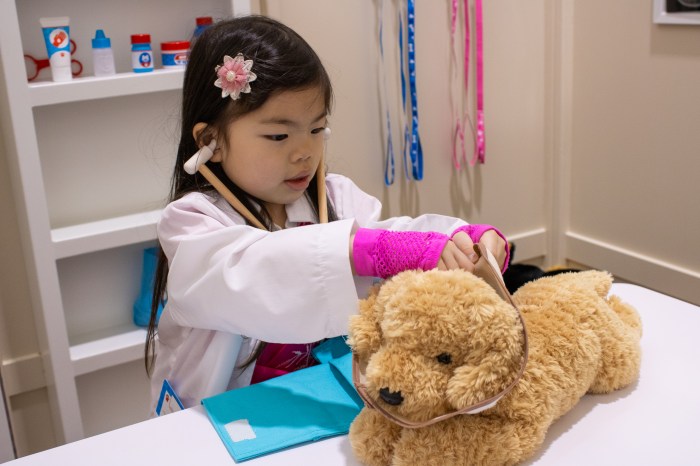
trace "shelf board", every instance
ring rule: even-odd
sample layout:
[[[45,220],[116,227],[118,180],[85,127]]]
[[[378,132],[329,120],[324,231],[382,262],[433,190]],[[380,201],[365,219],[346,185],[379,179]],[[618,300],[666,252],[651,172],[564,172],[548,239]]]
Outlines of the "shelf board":
[[[56,260],[111,248],[151,241],[156,239],[156,226],[161,214],[161,209],[147,212],[139,213],[55,229],[51,230],[51,234]]]
[[[181,69],[159,69],[148,73],[121,73],[107,77],[81,77],[65,82],[46,81],[29,84],[31,106],[36,107],[80,101],[123,96],[162,91],[181,89],[185,71]]]
[[[144,358],[144,349],[147,333],[146,329],[131,324],[124,326],[83,335],[70,346],[70,357],[73,365],[75,376],[82,375],[121,364],[138,360]]]

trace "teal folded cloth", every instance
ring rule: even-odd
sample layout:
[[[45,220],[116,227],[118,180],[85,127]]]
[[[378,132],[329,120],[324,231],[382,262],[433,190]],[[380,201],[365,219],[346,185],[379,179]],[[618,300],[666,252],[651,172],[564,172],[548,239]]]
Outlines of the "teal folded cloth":
[[[294,372],[256,384],[230,391],[202,400],[205,409],[215,429],[229,452],[237,463],[295,446],[347,433],[350,425],[364,405],[351,383],[351,354],[349,350],[340,357],[328,360],[324,363]],[[343,348],[334,344],[333,348],[338,351]],[[332,351],[324,354],[333,355]]]
[[[346,336],[338,336],[324,341],[312,349],[312,354],[319,363],[327,363],[332,360],[337,359],[351,352],[350,348],[346,342]],[[347,379],[351,381],[351,378]]]

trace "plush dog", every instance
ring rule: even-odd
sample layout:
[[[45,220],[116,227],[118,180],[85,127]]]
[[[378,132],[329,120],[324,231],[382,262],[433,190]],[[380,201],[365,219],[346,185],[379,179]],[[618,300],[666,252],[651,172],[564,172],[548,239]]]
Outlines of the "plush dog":
[[[524,285],[513,297],[516,309],[483,280],[465,271],[435,271],[406,271],[377,286],[369,297],[361,302],[359,314],[351,319],[349,342],[365,378],[366,394],[380,410],[365,406],[351,425],[349,437],[355,455],[366,465],[381,466],[513,465],[531,457],[542,444],[549,426],[576,404],[585,393],[606,393],[633,383],[639,375],[641,322],[635,309],[609,294],[612,278],[607,272],[587,271],[542,278]],[[495,405],[474,414],[460,414],[420,428],[406,428],[387,418],[379,410],[406,422],[421,423],[476,404],[508,391]]]

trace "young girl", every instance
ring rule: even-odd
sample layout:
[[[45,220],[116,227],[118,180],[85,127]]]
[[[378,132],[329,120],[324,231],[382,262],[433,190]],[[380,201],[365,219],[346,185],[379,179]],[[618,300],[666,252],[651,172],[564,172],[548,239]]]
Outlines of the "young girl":
[[[200,403],[200,399],[311,365],[309,352],[315,341],[346,334],[348,321],[376,277],[386,278],[407,269],[473,269],[473,240],[483,242],[502,264],[507,264],[507,243],[494,227],[467,224],[459,219],[435,215],[379,221],[381,206],[378,200],[361,191],[351,180],[339,175],[324,175],[323,156],[332,96],[330,80],[317,55],[297,33],[270,18],[250,16],[220,22],[206,30],[195,42],[184,78],[181,133],[170,198],[158,226],[161,254],[146,348],[146,364],[152,379],[152,402],[155,407],[164,379],[168,380],[186,408]],[[168,297],[157,327],[157,358],[155,346],[157,306]]]

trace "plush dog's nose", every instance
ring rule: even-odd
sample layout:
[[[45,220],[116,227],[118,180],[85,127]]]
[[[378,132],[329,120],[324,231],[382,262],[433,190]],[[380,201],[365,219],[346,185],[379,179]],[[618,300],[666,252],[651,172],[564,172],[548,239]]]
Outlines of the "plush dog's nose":
[[[386,387],[379,389],[379,394],[383,401],[391,405],[398,405],[402,403],[404,399],[400,391],[392,392]]]

